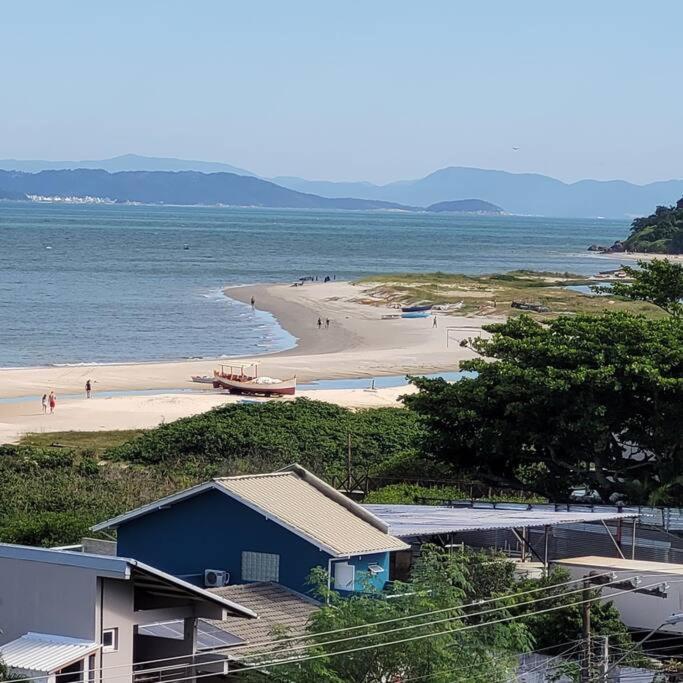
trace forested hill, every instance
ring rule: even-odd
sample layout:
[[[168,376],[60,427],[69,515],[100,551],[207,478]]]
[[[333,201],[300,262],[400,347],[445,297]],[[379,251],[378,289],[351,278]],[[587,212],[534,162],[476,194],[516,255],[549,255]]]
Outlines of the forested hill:
[[[504,209],[492,203],[477,199],[465,199],[463,200],[458,200],[439,202],[428,206],[426,210],[430,212],[446,212],[467,213],[504,214]]]
[[[683,198],[678,201],[676,206],[658,206],[655,212],[648,216],[635,219],[632,224],[629,238],[624,242],[624,246],[628,251],[669,254],[683,254]]]
[[[45,171],[33,173],[0,170],[0,195],[9,198],[26,195],[96,197],[105,198],[119,202],[134,202],[156,204],[195,205],[222,205],[291,208],[356,209],[379,209],[408,208],[392,202],[349,198],[327,198],[291,190],[258,178],[228,173],[203,173],[194,171],[164,172],[131,171],[111,173],[102,170],[86,169]]]

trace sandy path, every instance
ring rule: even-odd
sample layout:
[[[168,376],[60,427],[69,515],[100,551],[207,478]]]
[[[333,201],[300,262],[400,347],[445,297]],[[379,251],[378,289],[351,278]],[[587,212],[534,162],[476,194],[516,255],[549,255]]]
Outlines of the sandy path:
[[[367,377],[455,370],[460,360],[471,357],[472,352],[457,345],[460,339],[480,334],[482,322],[494,322],[491,318],[439,316],[436,329],[431,319],[382,319],[382,314],[395,314],[397,310],[357,302],[368,289],[342,282],[295,287],[284,285],[261,285],[229,289],[226,294],[242,301],[256,300],[256,307],[274,313],[282,326],[297,338],[297,346],[287,351],[257,357],[261,374],[283,378],[296,375],[300,383],[318,379]],[[27,431],[92,430],[149,427],[184,416],[198,413],[235,399],[215,394],[211,389],[193,394],[167,394],[163,390],[193,387],[189,377],[194,374],[210,374],[220,361],[202,360],[57,368],[28,368],[0,370],[0,398],[35,396],[35,402],[0,403],[0,441],[13,441]],[[315,391],[309,396],[350,406],[393,405],[404,389],[383,389],[374,393],[361,390]],[[87,399],[60,399],[60,394],[80,394],[87,378],[92,379],[95,394],[102,391],[159,390],[159,394]],[[55,415],[43,417],[40,407],[40,396],[52,388],[58,393],[58,405]],[[330,319],[330,328],[317,329],[317,318]]]

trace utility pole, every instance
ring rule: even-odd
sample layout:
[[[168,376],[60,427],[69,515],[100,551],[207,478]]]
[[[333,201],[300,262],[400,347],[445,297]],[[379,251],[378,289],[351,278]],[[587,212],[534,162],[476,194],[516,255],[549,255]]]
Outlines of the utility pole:
[[[584,577],[582,596],[582,635],[584,646],[584,661],[581,670],[581,683],[589,683],[592,676],[592,652],[591,631],[590,596],[589,581]]]
[[[352,477],[352,447],[351,434],[352,433],[348,432],[347,437],[348,437],[347,442],[347,488],[350,493],[353,489],[351,481]]]
[[[608,679],[609,669],[609,636],[606,635],[602,637],[602,641],[600,663],[600,680],[604,683],[609,683]]]

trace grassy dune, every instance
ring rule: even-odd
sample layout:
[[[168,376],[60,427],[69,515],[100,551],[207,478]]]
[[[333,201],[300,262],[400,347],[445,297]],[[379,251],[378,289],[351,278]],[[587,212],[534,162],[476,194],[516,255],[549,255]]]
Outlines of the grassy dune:
[[[518,315],[520,311],[511,307],[513,301],[538,303],[550,308],[550,313],[532,315],[541,318],[574,313],[596,313],[606,310],[622,310],[660,318],[662,314],[654,305],[643,302],[624,301],[616,297],[583,294],[565,288],[569,285],[605,284],[605,280],[598,280],[570,273],[542,272],[519,270],[506,273],[475,276],[437,272],[422,274],[390,274],[365,278],[357,282],[370,287],[365,299],[368,303],[399,304],[430,303],[437,305],[463,302],[463,306],[456,314],[503,315]]]

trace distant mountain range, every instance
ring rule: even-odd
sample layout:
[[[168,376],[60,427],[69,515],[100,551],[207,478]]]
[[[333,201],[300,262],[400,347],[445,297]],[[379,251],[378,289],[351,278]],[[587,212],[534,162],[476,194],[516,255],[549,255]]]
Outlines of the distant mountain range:
[[[671,180],[639,185],[620,180],[610,181],[583,180],[575,183],[568,183],[540,174],[518,174],[502,171],[460,167],[449,167],[435,172],[421,179],[395,182],[385,185],[358,182],[346,183],[315,181],[284,177],[273,178],[273,182],[299,191],[310,192],[329,197],[346,196],[397,202],[410,205],[425,206],[440,202],[473,197],[504,207],[508,213],[562,217],[599,217],[622,218],[648,214],[653,206],[670,204],[683,194],[683,180]]]
[[[225,163],[200,161],[161,157],[149,157],[132,154],[127,154],[107,159],[97,160],[65,161],[26,160],[7,159],[0,160],[0,170],[13,170],[34,173],[47,170],[82,169],[100,169],[113,173],[123,171],[197,171],[205,173],[215,173],[224,172],[247,176],[255,176],[252,172]]]
[[[193,171],[170,172],[166,171],[129,171],[112,173],[102,170],[79,169],[45,171],[33,173],[0,170],[0,197],[12,199],[34,195],[45,197],[99,197],[121,202],[157,203],[181,205],[212,205],[216,204],[286,208],[374,209],[408,208],[389,202],[349,198],[325,198],[288,189],[258,178],[228,173],[213,173],[209,174]]]
[[[46,169],[102,169],[115,174],[128,171],[191,171],[214,175],[234,174],[269,184],[265,186],[224,179],[202,180],[191,175],[173,180],[155,180],[145,175],[104,183],[126,196],[164,196],[166,199],[137,199],[133,201],[164,201],[170,203],[222,203],[286,207],[337,208],[394,208],[427,207],[436,203],[466,200],[473,198],[502,207],[509,213],[563,217],[598,217],[621,218],[650,214],[653,206],[670,204],[683,194],[683,178],[640,185],[618,180],[610,181],[582,180],[575,183],[567,183],[545,175],[461,167],[444,168],[422,178],[378,185],[367,182],[342,182],[316,181],[284,176],[269,179],[259,178],[249,171],[222,163],[138,156],[130,154],[111,159],[88,161],[0,161],[0,169],[34,172]],[[70,183],[74,194],[80,195],[93,193]],[[0,190],[8,192],[17,190],[0,182]],[[132,182],[144,182],[145,188],[134,189]],[[181,193],[172,198],[170,192]],[[218,195],[225,199],[214,200]],[[285,189],[296,194],[287,194]]]

